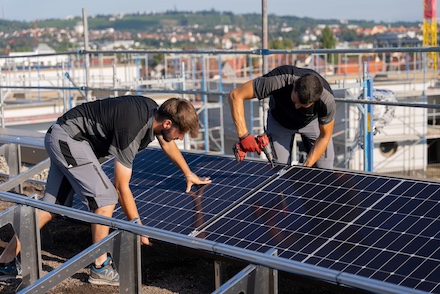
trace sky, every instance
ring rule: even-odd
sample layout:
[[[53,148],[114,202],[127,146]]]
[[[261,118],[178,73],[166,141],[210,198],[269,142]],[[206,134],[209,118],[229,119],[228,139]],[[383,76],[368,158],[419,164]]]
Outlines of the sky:
[[[0,17],[7,20],[30,21],[52,18],[63,19],[70,16],[82,16],[83,7],[89,17],[102,14],[133,13],[151,11],[159,12],[169,10],[199,11],[204,10],[229,11],[236,14],[247,13],[261,13],[263,0],[116,0],[72,0],[68,1],[58,0],[0,0]],[[319,19],[362,20],[391,22],[402,21],[423,21],[423,0],[370,0],[366,1],[360,0],[266,0],[268,14],[285,15],[301,17],[309,17]],[[440,1],[437,1],[437,10]]]

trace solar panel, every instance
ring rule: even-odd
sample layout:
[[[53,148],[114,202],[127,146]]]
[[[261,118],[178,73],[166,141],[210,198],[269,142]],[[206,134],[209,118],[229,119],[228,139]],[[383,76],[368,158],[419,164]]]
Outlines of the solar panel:
[[[200,176],[208,176],[213,180],[211,184],[194,187],[190,193],[185,193],[186,182],[181,172],[167,157],[161,149],[148,148],[138,154],[133,164],[133,173],[130,186],[136,201],[142,223],[149,226],[174,232],[188,235],[209,223],[212,219],[249,193],[278,172],[282,167],[277,166],[273,168],[265,161],[248,161],[237,163],[235,158],[222,156],[208,156],[201,154],[183,153],[186,160],[193,172]],[[104,171],[113,179],[113,159],[103,164]],[[112,217],[124,219],[125,215],[119,206]]]
[[[379,176],[371,174],[292,167],[286,171],[280,165],[272,169],[265,161],[249,160],[239,163],[230,157],[188,153],[182,153],[194,173],[200,176],[210,176],[213,181],[210,185],[194,187],[190,193],[185,193],[186,184],[183,176],[160,149],[149,148],[138,154],[133,167],[131,186],[143,223],[149,226],[259,252],[277,248],[279,257],[341,272],[429,292],[440,292],[440,221],[438,212],[440,207],[440,183]],[[113,159],[102,165],[106,173],[113,178]],[[119,206],[115,211],[114,218],[126,218]]]
[[[271,248],[278,248],[278,255],[284,258],[428,292],[440,293],[440,184],[399,178],[391,178],[368,174],[292,167],[289,171],[276,177],[205,228],[200,236],[208,240],[260,252],[264,252]]]

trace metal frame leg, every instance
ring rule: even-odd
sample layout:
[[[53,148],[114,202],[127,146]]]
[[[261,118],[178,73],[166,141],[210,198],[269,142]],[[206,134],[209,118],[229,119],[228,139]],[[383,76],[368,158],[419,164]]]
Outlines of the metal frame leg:
[[[249,265],[226,282],[220,286],[221,282],[221,266],[217,267],[218,262],[216,261],[216,289],[213,293],[217,294],[224,293],[233,294],[237,293],[266,294],[273,294],[278,293],[278,270],[272,269],[258,265]],[[271,249],[265,254],[277,255],[277,249]],[[217,272],[218,268],[220,272]]]

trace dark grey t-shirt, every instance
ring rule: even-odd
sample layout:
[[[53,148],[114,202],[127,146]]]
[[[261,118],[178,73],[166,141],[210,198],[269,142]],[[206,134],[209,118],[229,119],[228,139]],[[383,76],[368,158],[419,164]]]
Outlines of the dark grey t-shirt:
[[[154,116],[158,108],[157,103],[150,98],[139,96],[123,96],[121,97],[104,99],[86,103],[77,106],[68,111],[58,119],[57,123],[75,140],[87,140],[90,144],[98,158],[111,154],[120,162],[125,166],[131,168],[134,159],[139,150],[146,148],[149,143],[155,139],[153,131]]]
[[[296,130],[304,127],[317,117],[319,124],[324,125],[329,123],[334,119],[336,107],[334,96],[329,84],[324,78],[314,71],[310,69],[306,69],[288,65],[284,65],[276,68],[261,77],[257,78],[253,80],[253,87],[255,95],[259,100],[270,96],[270,111],[276,121],[286,128]],[[317,101],[314,105],[307,109],[303,108],[296,109],[294,104],[291,99],[291,93],[293,89],[293,82],[306,73],[313,73],[319,76],[323,82],[324,90],[320,100]]]

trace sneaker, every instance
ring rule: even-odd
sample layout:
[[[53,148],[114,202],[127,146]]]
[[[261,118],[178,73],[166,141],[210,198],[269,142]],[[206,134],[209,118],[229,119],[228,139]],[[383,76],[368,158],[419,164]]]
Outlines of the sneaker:
[[[119,275],[116,269],[111,261],[111,257],[109,256],[105,262],[104,262],[100,268],[96,268],[95,264],[92,265],[91,268],[89,279],[88,278],[89,283],[97,285],[107,285],[118,286],[119,284]]]
[[[21,264],[20,263],[16,257],[12,262],[5,264],[0,264],[0,280],[10,279],[15,278],[21,278],[22,274]]]

